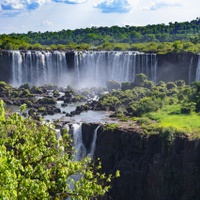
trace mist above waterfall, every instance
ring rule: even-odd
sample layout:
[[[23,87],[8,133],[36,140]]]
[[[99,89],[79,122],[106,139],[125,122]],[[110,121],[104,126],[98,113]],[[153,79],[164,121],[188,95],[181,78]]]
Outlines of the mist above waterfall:
[[[78,51],[74,52],[73,67],[68,67],[67,52],[57,51],[50,52],[46,51],[10,51],[11,61],[11,72],[12,70],[11,85],[18,86],[24,83],[29,83],[32,85],[54,84],[62,86],[73,85],[71,86],[80,88],[87,87],[105,87],[107,80],[114,80],[120,82],[133,82],[136,74],[139,73],[145,73],[149,80],[156,82],[157,60],[156,54],[148,54],[130,51]]]

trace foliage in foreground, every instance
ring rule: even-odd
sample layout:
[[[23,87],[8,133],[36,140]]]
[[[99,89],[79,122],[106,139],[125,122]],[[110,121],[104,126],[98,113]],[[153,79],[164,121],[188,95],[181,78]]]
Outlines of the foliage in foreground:
[[[88,199],[95,196],[104,195],[109,188],[109,183],[111,180],[111,175],[106,176],[106,175],[99,172],[101,165],[97,164],[94,166],[89,158],[86,158],[81,161],[75,161],[72,154],[71,141],[67,131],[63,133],[62,138],[58,139],[54,130],[49,126],[40,124],[28,118],[24,118],[16,113],[7,115],[4,110],[3,102],[0,100],[0,199],[8,199],[12,200],[19,199],[65,199],[69,197],[72,199]]]

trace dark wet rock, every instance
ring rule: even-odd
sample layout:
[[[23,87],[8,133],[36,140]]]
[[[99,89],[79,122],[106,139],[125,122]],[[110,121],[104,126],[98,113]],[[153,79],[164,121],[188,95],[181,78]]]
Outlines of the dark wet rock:
[[[27,112],[23,112],[22,115],[24,117],[28,117],[28,113]]]
[[[46,104],[50,104],[55,105],[57,103],[55,99],[51,97],[45,97],[43,98],[38,100],[37,103],[40,104],[44,104],[42,105]]]
[[[13,101],[8,99],[9,98],[4,98],[3,101],[8,105],[13,105]]]
[[[70,97],[64,97],[64,99],[63,100],[65,104],[67,104],[72,102],[72,98]]]
[[[47,106],[46,109],[47,114],[49,115],[53,115],[57,113],[61,113],[61,110],[58,108],[54,106]]]
[[[43,92],[43,90],[37,86],[33,86],[30,90],[31,93],[34,94],[42,94]]]
[[[58,129],[62,129],[63,125],[63,123],[61,122],[57,123],[54,123],[55,128]]]
[[[68,104],[66,103],[62,103],[61,106],[63,107],[67,107]]]
[[[64,116],[68,117],[72,117],[71,113],[66,113],[66,115]]]
[[[74,96],[74,91],[72,90],[66,90],[65,93],[65,97],[73,98]]]
[[[58,90],[54,90],[53,93],[53,97],[55,98],[60,96],[60,94]]]
[[[21,89],[28,89],[29,91],[30,87],[29,83],[26,83],[22,85],[18,88]]]
[[[49,115],[54,115],[55,114],[53,110],[48,110],[47,113]]]
[[[36,116],[37,111],[35,109],[31,108],[30,110],[29,108],[28,114],[29,116],[34,117]]]
[[[76,111],[71,111],[70,114],[70,116],[72,116],[81,114],[81,111],[80,111],[74,110]]]
[[[200,193],[200,143],[199,139],[192,141],[185,137],[176,137],[171,145],[158,135],[147,135],[143,134],[138,130],[129,128],[125,129],[119,128],[112,131],[106,129],[102,126],[98,129],[95,153],[94,158],[100,158],[102,165],[102,170],[106,173],[113,173],[117,170],[120,170],[121,177],[113,180],[111,189],[107,194],[105,199],[126,200],[174,200],[199,199]],[[83,141],[88,151],[91,145],[95,128],[99,125],[91,124],[82,124],[83,137]]]

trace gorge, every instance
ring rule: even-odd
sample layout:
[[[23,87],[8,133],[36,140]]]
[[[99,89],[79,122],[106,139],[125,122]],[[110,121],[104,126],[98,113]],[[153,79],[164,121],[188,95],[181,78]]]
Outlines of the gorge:
[[[173,144],[169,144],[168,141],[157,134],[147,135],[141,130],[134,128],[134,127],[127,129],[121,127],[111,131],[105,129],[105,125],[96,123],[81,123],[71,125],[71,132],[75,140],[75,146],[78,151],[75,158],[80,158],[84,155],[88,155],[95,159],[100,158],[103,168],[102,170],[108,174],[120,170],[121,177],[113,180],[111,190],[102,198],[98,198],[105,200],[111,199],[116,200],[167,200],[198,199],[199,195],[200,177],[199,173],[200,166],[199,161],[200,145],[199,140],[191,141],[186,137],[176,137]]]
[[[200,150],[199,140],[190,141],[189,138],[180,136],[175,138],[173,144],[169,144],[167,140],[158,134],[147,135],[139,128],[132,126],[124,128],[119,128],[111,130],[106,130],[103,125],[99,126],[99,123],[85,123],[77,125],[78,130],[81,134],[82,138],[77,145],[84,150],[84,154],[91,154],[94,159],[101,158],[104,173],[112,173],[119,169],[121,173],[121,177],[113,181],[112,188],[104,198],[118,200],[177,200],[196,199],[200,196],[199,192],[200,182],[199,172],[200,166],[199,158]],[[145,73],[149,79],[156,83],[161,80],[168,82],[182,79],[187,83],[200,80],[200,56],[188,53],[158,55],[135,52],[69,52],[21,51],[3,51],[0,57],[0,80],[5,81],[14,86],[19,86],[24,83],[28,82],[32,85],[42,85],[48,83],[67,86],[68,84],[79,87],[105,86],[106,81],[114,79],[119,82],[132,81],[137,73]]]
[[[199,189],[200,183],[200,164],[199,162],[200,146],[199,140],[191,141],[185,137],[179,137],[175,138],[173,145],[169,145],[165,139],[156,134],[148,136],[136,129],[125,129],[121,128],[111,131],[105,130],[103,126],[98,129],[97,134],[96,147],[94,157],[99,157],[102,162],[103,170],[110,173],[120,169],[121,175],[119,179],[114,180],[112,188],[105,199],[124,200],[172,200],[199,199],[200,193]],[[92,134],[98,125],[96,124],[82,124],[83,137],[83,141],[88,151],[93,138]]]

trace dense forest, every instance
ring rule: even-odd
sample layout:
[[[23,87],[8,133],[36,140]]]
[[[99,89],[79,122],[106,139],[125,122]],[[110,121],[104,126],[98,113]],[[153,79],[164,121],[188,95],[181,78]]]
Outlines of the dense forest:
[[[4,34],[0,36],[0,49],[50,49],[54,50],[57,49],[61,50],[72,49],[87,49],[124,50],[138,50],[148,52],[148,51],[162,53],[176,51],[174,52],[182,51],[198,53],[200,50],[200,17],[190,22],[178,22],[172,23],[171,21],[168,25],[164,24],[141,26],[129,26],[127,25],[123,27],[114,26],[110,27],[94,27],[82,29],[70,30],[64,30],[57,32],[50,32],[48,31],[43,33],[39,32],[30,32],[22,34],[13,33],[8,35]]]

